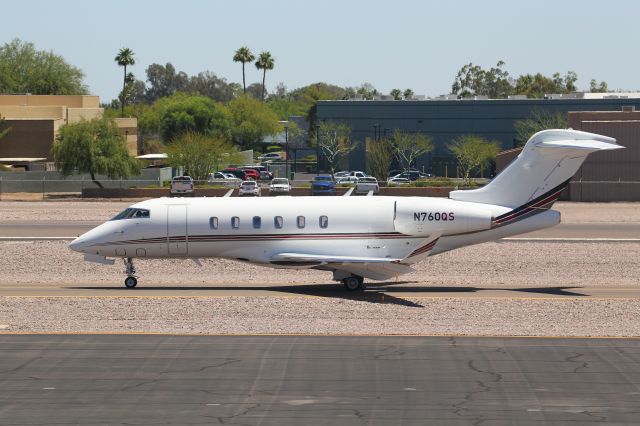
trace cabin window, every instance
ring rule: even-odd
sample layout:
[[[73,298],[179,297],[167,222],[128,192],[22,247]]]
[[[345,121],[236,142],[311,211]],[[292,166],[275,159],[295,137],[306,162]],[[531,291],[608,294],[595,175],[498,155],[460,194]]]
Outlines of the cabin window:
[[[218,229],[218,218],[216,217],[210,217],[209,224],[211,229]]]
[[[261,227],[261,217],[259,216],[254,216],[253,219],[253,228],[258,229],[262,228]]]
[[[236,216],[235,216],[231,218],[231,225],[233,229],[238,229],[240,225],[240,218]]]
[[[274,217],[274,227],[278,229],[284,228],[283,227],[283,217],[281,216],[278,216]]]
[[[327,228],[328,226],[328,217],[324,215],[322,216],[320,216],[319,221],[320,228]]]
[[[297,227],[300,228],[304,228],[305,226],[305,217],[303,216],[298,216],[297,219]]]

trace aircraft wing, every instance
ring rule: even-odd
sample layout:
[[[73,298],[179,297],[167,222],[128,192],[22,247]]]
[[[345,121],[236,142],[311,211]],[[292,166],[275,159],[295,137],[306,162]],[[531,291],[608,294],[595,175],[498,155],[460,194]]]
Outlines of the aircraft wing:
[[[288,266],[295,267],[306,266],[310,268],[320,266],[324,268],[341,270],[372,279],[377,280],[386,280],[411,271],[411,267],[405,264],[399,262],[403,259],[391,258],[361,257],[320,255],[314,254],[290,253],[281,253],[271,257],[271,263],[275,265]]]
[[[316,263],[320,264],[333,263],[391,263],[400,261],[403,259],[389,258],[365,257],[339,256],[295,253],[281,253],[274,255],[271,259],[271,263],[285,265],[289,263],[293,264],[304,263]]]

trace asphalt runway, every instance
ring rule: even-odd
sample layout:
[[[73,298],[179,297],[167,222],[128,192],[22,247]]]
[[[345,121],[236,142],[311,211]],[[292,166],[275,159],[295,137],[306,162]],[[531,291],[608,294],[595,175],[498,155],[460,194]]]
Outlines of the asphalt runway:
[[[624,239],[640,239],[640,222],[628,222],[606,223],[598,222],[596,223],[562,223],[554,227],[518,236],[522,238],[568,238],[572,239],[591,238]],[[103,222],[71,221],[31,221],[27,222],[17,221],[0,222],[0,237],[41,237],[45,238],[58,237],[76,237]]]
[[[569,298],[590,299],[640,299],[640,287],[515,287],[509,288],[463,287],[429,287],[410,282],[390,283],[370,283],[364,292],[349,293],[339,284],[256,284],[248,285],[191,287],[187,286],[161,286],[142,282],[134,289],[128,289],[115,283],[111,285],[97,284],[75,285],[54,284],[50,285],[30,285],[20,286],[13,283],[0,283],[0,297],[47,297],[86,298],[125,297],[136,298],[231,297],[270,297],[277,298],[318,297],[339,299],[343,298],[388,303],[406,298],[460,298],[483,299],[565,299]]]
[[[558,339],[534,338],[289,336],[181,336],[159,335],[6,335],[0,335],[0,423],[5,424],[129,424],[356,425],[364,424],[443,425],[535,425],[640,424],[640,339]]]

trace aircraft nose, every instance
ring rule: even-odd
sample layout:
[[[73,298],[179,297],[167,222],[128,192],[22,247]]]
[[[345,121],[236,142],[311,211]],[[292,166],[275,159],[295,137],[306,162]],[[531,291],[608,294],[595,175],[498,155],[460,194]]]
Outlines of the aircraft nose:
[[[79,252],[83,252],[83,249],[86,245],[85,241],[82,237],[78,237],[73,240],[68,246],[70,249]]]

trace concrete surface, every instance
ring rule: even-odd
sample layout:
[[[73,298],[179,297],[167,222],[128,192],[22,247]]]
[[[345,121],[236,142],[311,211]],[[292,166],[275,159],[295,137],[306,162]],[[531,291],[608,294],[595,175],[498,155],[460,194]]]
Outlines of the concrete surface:
[[[447,425],[532,425],[639,424],[640,418],[640,339],[537,339],[433,337],[399,337],[203,336],[195,337],[156,335],[0,335],[0,416],[2,424],[127,424],[358,425],[362,424]]]

